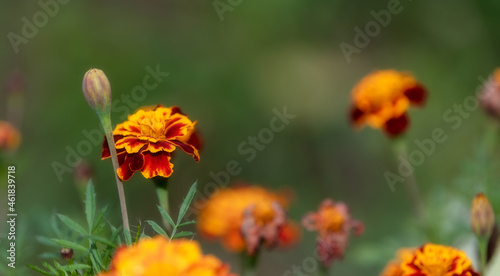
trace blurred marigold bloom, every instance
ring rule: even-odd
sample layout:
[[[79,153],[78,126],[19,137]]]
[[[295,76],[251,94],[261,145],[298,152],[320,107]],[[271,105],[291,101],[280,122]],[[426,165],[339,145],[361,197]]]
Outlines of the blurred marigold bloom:
[[[167,275],[172,276],[236,276],[229,272],[229,266],[224,264],[217,258],[211,255],[203,255],[200,247],[197,242],[183,239],[178,239],[170,241],[162,236],[157,236],[151,239],[142,239],[136,244],[129,247],[121,247],[116,251],[112,261],[110,271],[99,274],[99,276],[163,276]]]
[[[263,243],[267,248],[272,248],[276,246],[288,246],[296,242],[300,234],[298,227],[287,219],[285,210],[288,208],[288,201],[286,197],[270,191],[258,186],[238,186],[231,188],[224,188],[217,191],[212,196],[206,203],[206,206],[201,210],[198,220],[198,227],[200,232],[207,238],[217,238],[221,239],[224,246],[231,251],[238,252],[246,249],[249,254],[255,254]]]
[[[407,258],[412,256],[415,250],[416,249],[403,248],[398,251],[397,255],[397,259],[392,261],[387,264],[380,276],[401,276],[403,275],[403,271],[401,267],[402,266],[402,262]]]
[[[494,72],[489,78],[484,85],[483,89],[479,96],[479,101],[481,106],[485,112],[495,118],[500,118],[500,68],[497,68]]]
[[[415,250],[407,249],[403,249],[398,252],[398,259],[389,263],[380,275],[381,276],[479,276],[479,274],[473,270],[471,261],[469,260],[464,252],[451,247],[429,243]]]
[[[195,131],[196,121],[192,122],[178,107],[164,107],[160,105],[153,109],[139,109],[134,115],[129,115],[128,120],[121,124],[118,124],[113,132],[120,167],[117,171],[118,176],[123,180],[128,180],[136,171],[140,171],[145,178],[151,178],[157,176],[168,178],[173,173],[173,165],[170,161],[174,150],[178,147],[188,154],[192,155],[195,160],[199,162],[199,157],[198,148],[200,144],[199,139]],[[107,141],[103,142],[102,160],[110,157],[110,154]]]
[[[0,150],[4,151],[5,150],[13,151],[17,149],[19,147],[21,139],[21,135],[19,131],[12,125],[9,123],[5,121],[0,121]]]
[[[471,227],[473,232],[476,236],[480,238],[484,238],[488,239],[491,235],[492,232],[495,225],[495,215],[492,207],[486,196],[482,193],[477,194],[473,201],[471,211]]]
[[[347,247],[351,229],[354,229],[354,233],[358,235],[362,234],[364,230],[364,226],[362,222],[351,219],[347,205],[341,202],[337,203],[330,199],[326,199],[320,204],[318,212],[311,212],[305,215],[302,220],[302,225],[309,231],[318,231],[317,245],[317,249],[320,259],[325,267],[329,267],[335,259],[342,259],[345,251]]]
[[[352,90],[352,96],[353,104],[350,111],[350,118],[353,125],[360,127],[366,124],[374,128],[380,129],[384,129],[389,136],[397,136],[405,131],[409,123],[409,119],[407,114],[410,104],[422,106],[425,102],[427,94],[426,90],[410,73],[393,70],[383,70],[373,72],[362,79]]]

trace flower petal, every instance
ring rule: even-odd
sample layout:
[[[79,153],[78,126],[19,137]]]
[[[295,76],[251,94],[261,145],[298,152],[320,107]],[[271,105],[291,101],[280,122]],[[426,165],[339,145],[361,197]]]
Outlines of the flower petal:
[[[390,119],[386,122],[384,127],[387,134],[392,137],[395,137],[403,133],[406,129],[409,124],[409,120],[407,115],[403,114],[402,116],[395,118]]]
[[[157,153],[146,153],[144,156],[144,166],[141,172],[145,178],[151,178],[156,176],[169,177],[172,173],[173,164],[170,161],[171,157],[169,153],[163,152]]]
[[[117,171],[117,174],[121,180],[126,181],[130,179],[135,172],[136,170],[131,170],[131,166],[132,162],[137,164],[138,161],[136,159],[139,154],[133,154],[131,155],[125,155],[125,158],[123,162],[120,166]],[[135,167],[135,165],[132,165],[132,167]]]
[[[355,125],[360,125],[362,122],[362,118],[363,120],[364,113],[362,110],[355,106],[352,106],[350,111],[350,115],[351,123],[353,123]]]
[[[197,149],[193,146],[182,142],[177,140],[170,140],[169,142],[177,146],[178,146],[184,151],[189,154],[193,156],[194,160],[199,161],[199,154]]]
[[[404,93],[411,103],[420,106],[424,105],[427,97],[427,93],[426,89],[422,86],[421,85],[417,85],[417,86],[411,88],[405,91]]]
[[[145,141],[140,140],[135,137],[125,137],[115,142],[116,148],[119,149],[125,149],[127,153],[136,153],[140,151],[146,144]]]
[[[167,142],[158,142],[154,143],[150,142],[146,150],[152,153],[156,153],[161,151],[172,152],[177,148],[172,144]]]

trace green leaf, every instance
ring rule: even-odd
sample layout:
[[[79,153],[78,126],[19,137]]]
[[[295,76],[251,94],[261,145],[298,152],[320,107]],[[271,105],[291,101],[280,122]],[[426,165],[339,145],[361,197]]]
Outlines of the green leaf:
[[[50,240],[56,243],[60,246],[77,250],[84,252],[88,252],[88,248],[85,247],[77,243],[69,241],[58,239],[52,239]]]
[[[96,197],[94,189],[91,178],[88,182],[86,191],[85,208],[86,219],[87,219],[89,230],[93,229],[94,215],[95,217],[96,207]]]
[[[68,265],[65,265],[61,267],[63,270],[68,271],[82,270],[86,270],[91,269],[91,266],[84,264],[72,264]]]
[[[149,220],[147,220],[147,224],[148,222],[157,233],[166,237],[170,239],[168,235],[156,222]]]
[[[185,225],[195,224],[196,222],[196,220],[192,220],[190,221],[189,221],[179,224],[178,227],[187,226]]]
[[[107,210],[107,206],[106,206],[100,210],[97,215],[95,220],[94,221],[94,225],[92,229],[92,232],[93,234],[96,229],[96,228],[100,226],[105,213]]]
[[[49,270],[52,274],[53,275],[59,275],[57,271],[49,264],[46,262],[42,262],[42,265]]]
[[[36,236],[36,239],[38,242],[47,246],[56,247],[58,247],[59,246],[48,238],[43,236]]]
[[[158,205],[157,206],[157,207],[162,217],[171,225],[173,226],[171,227],[175,227],[175,224],[173,220],[170,215],[169,215],[165,209]]]
[[[177,220],[177,224],[181,224],[180,223],[187,212],[196,192],[197,184],[197,180],[191,187],[189,191],[180,208],[179,215]]]
[[[174,238],[178,238],[192,236],[194,235],[194,233],[189,231],[182,231],[180,232],[176,234],[175,234]]]
[[[55,260],[54,259],[54,264],[57,269],[57,272],[58,270],[60,276],[68,276],[66,272],[66,271],[63,270],[61,265]]]
[[[129,230],[125,229],[123,229],[123,230],[125,241],[127,245],[128,246],[132,245],[132,240],[131,235]]]
[[[113,248],[117,247],[116,246],[113,242],[105,238],[100,236],[93,235],[91,236],[86,236],[91,240],[96,241],[109,246]]]
[[[51,217],[51,225],[53,230],[56,234],[57,237],[60,238],[62,237],[61,231],[59,227],[57,219],[55,214],[54,213]]]
[[[51,276],[54,275],[36,266],[29,264],[27,264],[27,267],[33,270],[42,274]]]
[[[60,214],[58,214],[59,219],[71,229],[77,232],[82,235],[88,235],[88,233],[84,228],[74,221],[68,217],[64,215]]]

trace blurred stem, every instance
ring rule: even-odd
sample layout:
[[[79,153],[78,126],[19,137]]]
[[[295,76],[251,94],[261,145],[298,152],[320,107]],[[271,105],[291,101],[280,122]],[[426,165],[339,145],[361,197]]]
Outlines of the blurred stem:
[[[330,268],[320,264],[319,266],[318,273],[317,275],[320,276],[328,276],[329,274]]]
[[[159,205],[170,215],[169,201],[168,194],[168,190],[167,186],[168,182],[168,178],[160,177],[155,177],[152,179],[155,183],[157,196],[158,198]],[[169,231],[173,230],[172,229],[172,225],[170,225],[166,219],[162,218],[162,220],[164,227]]]
[[[499,122],[495,121],[492,120],[488,125],[484,138],[484,143],[487,154],[493,154],[494,151],[497,143],[498,138],[498,130]]]
[[[488,239],[484,238],[480,237],[482,238],[478,238],[480,255],[480,275],[484,275],[486,265],[487,261],[487,251]]]
[[[416,216],[419,222],[425,227],[425,210],[421,194],[415,176],[415,168],[410,164],[412,166],[413,170],[411,174],[405,178],[405,181],[404,185],[406,189],[408,196],[410,199]],[[405,138],[398,138],[393,142],[393,146],[396,157],[396,161],[398,162],[398,157],[401,156],[409,163],[409,159],[408,148]]]
[[[111,122],[109,114],[98,114],[104,129],[104,130],[108,144],[113,165],[118,192],[121,210],[124,229],[130,232],[130,228],[128,219],[126,203],[123,185],[120,179],[117,174],[117,171],[119,167],[119,164],[116,151],[114,138],[112,133],[112,129]]]
[[[245,251],[241,254],[242,258],[241,271],[241,276],[254,276],[256,271],[257,263],[259,255],[259,250],[252,255],[248,255]]]

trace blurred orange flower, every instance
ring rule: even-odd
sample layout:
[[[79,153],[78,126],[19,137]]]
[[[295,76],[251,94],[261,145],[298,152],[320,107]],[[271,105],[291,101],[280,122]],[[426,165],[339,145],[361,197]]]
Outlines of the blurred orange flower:
[[[401,276],[403,275],[403,271],[401,267],[403,260],[407,259],[409,257],[413,256],[415,249],[403,248],[398,251],[397,255],[397,259],[390,262],[387,265],[384,269],[380,276]]]
[[[270,191],[258,186],[239,186],[231,188],[224,188],[217,191],[212,196],[206,203],[205,207],[201,210],[198,220],[198,229],[206,238],[217,238],[221,239],[223,244],[228,250],[238,252],[246,249],[249,254],[254,254],[263,243],[266,247],[271,248],[275,246],[285,246],[290,245],[296,242],[300,234],[298,227],[287,219],[285,210],[288,208],[288,199],[284,196]]]
[[[21,135],[19,131],[12,125],[9,123],[5,121],[0,121],[0,150],[15,150],[19,147],[21,139]]]
[[[426,99],[426,90],[410,73],[393,70],[382,70],[373,72],[365,77],[356,85],[352,91],[352,96],[353,104],[350,111],[350,118],[354,126],[360,127],[366,124],[374,128],[380,129],[384,129],[387,134],[391,136],[396,136],[404,132],[409,124],[409,120],[407,114],[410,104],[423,105]]]
[[[318,231],[317,246],[317,250],[321,260],[326,267],[329,267],[335,259],[343,259],[344,254],[347,247],[351,229],[354,229],[355,235],[361,235],[364,230],[364,226],[362,222],[352,219],[349,212],[347,205],[341,202],[337,203],[330,199],[325,199],[320,205],[318,212],[311,212],[305,215],[302,220],[302,225],[309,231]]]
[[[140,171],[145,178],[151,178],[156,176],[169,177],[173,171],[173,165],[170,161],[174,150],[178,147],[188,154],[192,155],[195,160],[199,161],[199,140],[195,130],[196,121],[193,122],[176,107],[169,108],[159,105],[153,109],[150,108],[140,109],[133,115],[129,115],[128,120],[121,124],[118,124],[113,132],[120,167],[117,171],[118,176],[123,180],[128,180],[136,171]],[[110,158],[110,153],[106,139],[103,144],[102,159]]]
[[[473,270],[471,261],[469,260],[464,252],[452,247],[434,244],[425,244],[425,245],[415,250],[405,249],[398,253],[398,260],[391,262],[382,273],[381,276],[479,276],[479,274]]]
[[[121,247],[116,251],[112,261],[110,271],[99,274],[99,276],[162,276],[166,275],[173,276],[197,276],[201,275],[212,276],[236,276],[229,272],[229,266],[224,264],[217,258],[211,255],[203,255],[199,244],[195,241],[179,239],[170,241],[162,236],[157,236],[151,239],[142,239],[136,244],[129,247]]]

